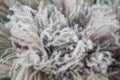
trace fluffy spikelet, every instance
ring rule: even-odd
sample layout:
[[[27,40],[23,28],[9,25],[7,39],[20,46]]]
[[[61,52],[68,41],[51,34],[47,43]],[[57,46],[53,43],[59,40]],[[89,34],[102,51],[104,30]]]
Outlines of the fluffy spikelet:
[[[99,43],[102,48],[105,48],[107,45],[107,48],[112,45],[116,45],[115,44],[119,46],[120,46],[119,43],[119,39],[117,35],[117,32],[120,30],[119,23],[116,19],[116,15],[114,13],[113,15],[112,9],[111,9],[107,6],[103,6],[97,5],[99,6],[94,6],[91,8],[89,16],[90,16],[89,19],[89,21],[86,28],[84,29],[83,33],[83,37],[87,38],[88,40],[89,38],[93,41]]]

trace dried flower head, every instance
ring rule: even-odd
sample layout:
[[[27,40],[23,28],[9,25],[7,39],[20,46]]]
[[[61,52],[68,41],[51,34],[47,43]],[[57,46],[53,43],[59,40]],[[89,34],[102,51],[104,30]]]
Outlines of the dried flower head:
[[[1,78],[5,77],[9,77],[13,80],[113,80],[113,74],[112,72],[116,72],[115,68],[110,66],[116,65],[119,66],[120,54],[119,56],[120,51],[116,51],[120,49],[120,33],[119,19],[116,17],[118,13],[115,12],[115,8],[113,8],[109,5],[110,6],[103,4],[98,0],[97,4],[92,4],[83,0],[53,0],[52,4],[46,1],[41,0],[38,9],[34,9],[29,6],[25,5],[18,5],[20,6],[15,5],[9,8],[12,12],[13,10],[13,14],[7,17],[11,20],[3,25],[6,26],[1,28],[9,29],[9,35],[7,40],[11,46],[7,47],[3,55],[0,59],[0,72]],[[0,32],[5,31],[1,29]],[[119,55],[117,57],[116,59],[116,55]],[[120,79],[114,79],[115,80],[119,80]]]

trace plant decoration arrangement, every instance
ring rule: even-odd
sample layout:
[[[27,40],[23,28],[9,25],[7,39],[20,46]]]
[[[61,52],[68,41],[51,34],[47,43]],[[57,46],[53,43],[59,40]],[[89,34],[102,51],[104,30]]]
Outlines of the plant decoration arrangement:
[[[9,78],[12,80],[120,80],[120,0],[29,0],[0,0],[0,7],[1,13],[0,11],[0,16],[2,16],[0,24],[0,79]]]

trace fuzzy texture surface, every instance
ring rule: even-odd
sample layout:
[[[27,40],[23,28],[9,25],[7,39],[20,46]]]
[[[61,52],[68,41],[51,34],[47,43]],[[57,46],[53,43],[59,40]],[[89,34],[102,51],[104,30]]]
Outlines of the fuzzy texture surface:
[[[14,14],[6,16],[11,20],[0,27],[0,36],[2,36],[2,39],[0,39],[0,48],[3,47],[2,44],[6,46],[3,54],[0,59],[0,78],[9,77],[13,80],[120,80],[120,28],[119,19],[120,13],[119,5],[116,3],[112,4],[115,6],[111,6],[112,3],[108,1],[110,5],[103,4],[101,0],[97,0],[97,4],[92,4],[86,0],[52,0],[52,4],[46,1],[41,0],[39,5],[37,9],[33,8],[33,6],[23,5],[14,5],[9,8]]]

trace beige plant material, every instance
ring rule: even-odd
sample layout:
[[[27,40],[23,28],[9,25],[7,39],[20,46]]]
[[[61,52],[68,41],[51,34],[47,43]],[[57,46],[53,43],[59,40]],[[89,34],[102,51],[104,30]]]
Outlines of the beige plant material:
[[[12,15],[13,13],[9,8],[13,6],[17,6],[15,5],[19,6],[22,5],[26,5],[30,6],[35,9],[37,9],[38,6],[41,0],[0,0],[0,21],[4,22],[5,21],[9,21],[7,19],[7,15],[11,15],[10,14]]]
[[[117,21],[116,16],[112,8],[106,5],[97,4],[92,6],[90,6],[82,0],[53,0],[53,4],[49,4],[45,1],[41,1],[37,10],[34,9],[29,6],[22,5],[20,6],[13,6],[9,9],[15,13],[7,17],[11,20],[4,24],[5,28],[9,29],[10,33],[9,38],[12,46],[9,48],[7,48],[4,54],[0,60],[0,70],[1,78],[8,76],[13,80],[113,80],[108,76],[111,75],[112,77],[112,72],[110,75],[110,66],[115,64],[114,63],[118,64],[119,60],[114,57],[117,53],[116,50],[120,49],[120,36],[119,32],[120,30],[119,21]]]
[[[9,40],[10,34],[10,33],[9,29],[5,28],[4,25],[0,24],[0,54],[4,53],[4,52],[7,48],[11,47],[11,41]]]
[[[15,57],[15,55],[13,55],[15,50],[14,48],[10,48],[12,47],[11,42],[9,38],[10,36],[10,32],[8,27],[7,29],[4,25],[0,24],[0,78],[8,77],[9,76],[8,73],[10,69],[12,63],[12,59],[16,58]]]
[[[31,7],[36,9],[38,6],[41,0],[21,0],[19,1],[27,5],[31,6]]]
[[[86,29],[84,29],[84,32],[83,37],[87,38],[88,40],[89,38],[93,41],[97,41],[101,42],[100,45],[104,45],[105,46],[104,44],[111,45],[111,44],[115,44],[119,45],[119,39],[117,35],[115,34],[120,30],[119,23],[116,19],[116,15],[114,13],[113,15],[112,9],[108,8],[110,7],[104,6],[103,7],[99,5],[97,6],[94,7],[94,5],[92,10],[92,7],[89,15],[90,17],[89,16],[89,21],[87,25]],[[103,42],[102,40],[103,38]],[[105,39],[107,40],[104,40]]]

